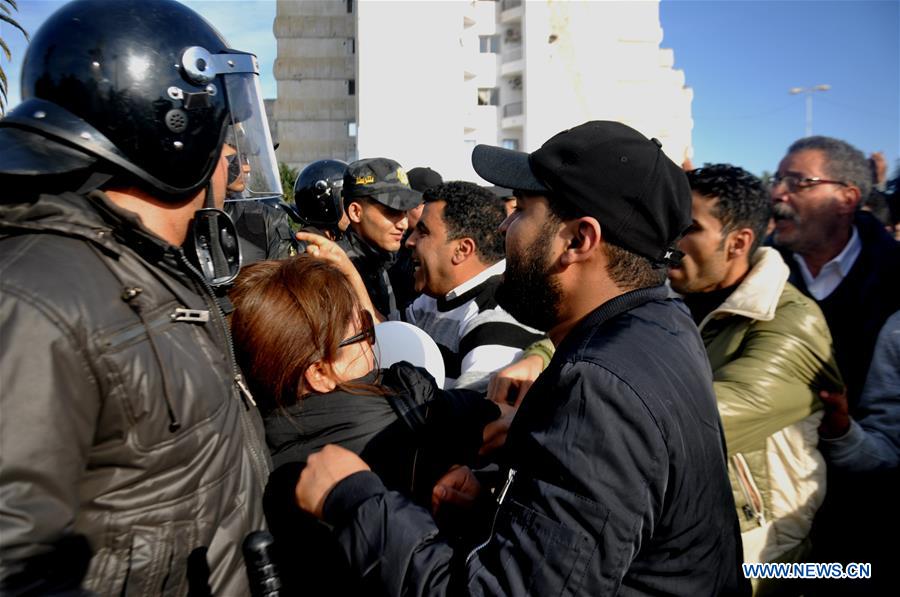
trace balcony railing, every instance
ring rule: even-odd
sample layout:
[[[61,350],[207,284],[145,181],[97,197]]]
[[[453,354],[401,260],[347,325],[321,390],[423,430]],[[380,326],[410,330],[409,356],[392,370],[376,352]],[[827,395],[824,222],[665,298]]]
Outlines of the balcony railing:
[[[520,44],[517,46],[507,50],[502,53],[502,62],[513,62],[522,59],[523,55],[523,50]]]
[[[523,102],[519,101],[510,103],[503,106],[503,117],[505,118],[522,115],[523,111]]]

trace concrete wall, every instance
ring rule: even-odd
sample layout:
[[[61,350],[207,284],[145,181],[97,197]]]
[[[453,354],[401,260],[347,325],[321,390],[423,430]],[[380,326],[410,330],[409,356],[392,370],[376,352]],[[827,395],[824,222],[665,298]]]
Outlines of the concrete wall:
[[[356,47],[355,14],[347,12],[347,2],[339,0],[278,0],[274,28],[278,49],[274,70],[277,83],[277,99],[273,109],[280,146],[277,154],[279,160],[299,169],[317,159],[330,158],[353,160],[356,155],[356,139],[349,134],[350,124],[356,120],[356,95],[350,95],[351,82],[356,80]]]

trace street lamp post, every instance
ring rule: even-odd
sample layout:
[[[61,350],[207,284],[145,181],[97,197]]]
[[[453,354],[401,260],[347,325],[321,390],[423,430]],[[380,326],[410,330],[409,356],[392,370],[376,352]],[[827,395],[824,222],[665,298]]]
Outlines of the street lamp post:
[[[819,91],[823,92],[830,90],[830,85],[826,84],[822,84],[812,87],[794,87],[789,90],[790,95],[806,94],[806,123],[805,136],[808,137],[812,135],[812,96],[814,92]]]

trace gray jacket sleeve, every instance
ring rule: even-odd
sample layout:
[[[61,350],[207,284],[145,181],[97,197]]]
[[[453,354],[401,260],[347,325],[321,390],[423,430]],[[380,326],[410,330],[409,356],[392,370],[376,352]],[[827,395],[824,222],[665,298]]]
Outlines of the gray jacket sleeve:
[[[879,335],[865,385],[858,406],[856,420],[851,420],[851,427],[845,435],[839,438],[820,438],[820,449],[832,464],[843,469],[857,472],[894,468],[900,464],[900,311],[887,320]]]
[[[10,575],[21,572],[30,558],[50,555],[72,533],[79,502],[79,481],[84,474],[100,406],[98,386],[84,356],[84,345],[60,315],[51,311],[38,297],[21,295],[17,289],[0,288],[0,479],[0,586],[7,590]],[[81,581],[72,579],[76,586]]]

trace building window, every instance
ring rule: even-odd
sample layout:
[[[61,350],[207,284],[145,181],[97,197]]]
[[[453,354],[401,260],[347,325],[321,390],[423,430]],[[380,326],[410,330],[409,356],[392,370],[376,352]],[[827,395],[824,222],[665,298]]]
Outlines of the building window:
[[[357,135],[357,123],[354,121],[349,121],[347,127],[348,136],[351,137],[356,137]]]
[[[350,79],[349,78],[347,87],[348,91],[348,95],[352,96],[356,94],[356,84],[355,79]]]
[[[519,151],[519,140],[512,138],[506,138],[502,140],[501,144],[503,148],[516,151]]]
[[[353,12],[353,0],[347,0],[346,3],[346,12],[349,14]]]
[[[351,38],[347,38],[344,44],[347,50],[348,54],[352,55],[356,53],[356,46],[354,37],[349,37]]]
[[[480,53],[499,53],[500,49],[500,39],[499,35],[493,35],[489,36],[479,36],[480,49]]]
[[[495,87],[493,88],[478,88],[478,98],[477,105],[484,106],[490,105],[495,106],[499,105],[499,89]]]

